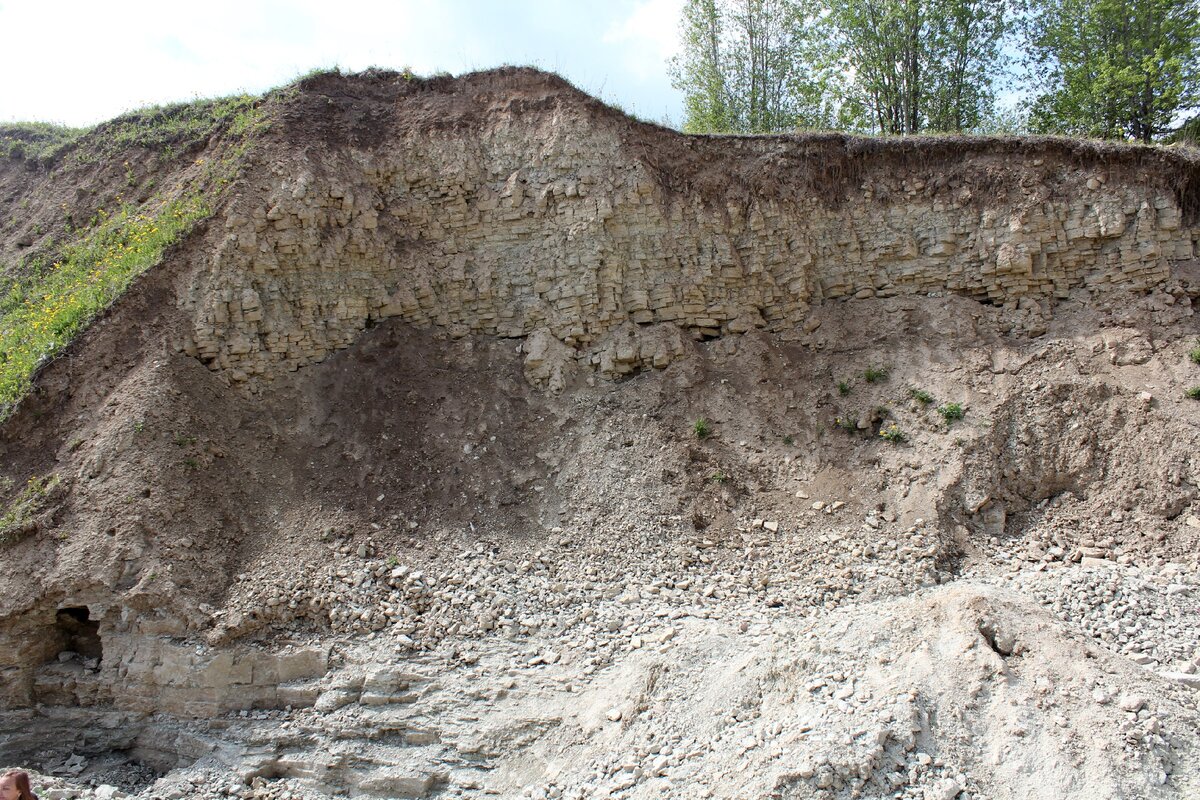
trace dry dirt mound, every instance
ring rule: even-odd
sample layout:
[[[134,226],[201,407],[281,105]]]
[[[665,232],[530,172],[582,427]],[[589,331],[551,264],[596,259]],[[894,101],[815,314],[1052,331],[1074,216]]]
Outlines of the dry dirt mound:
[[[698,797],[1188,797],[1200,792],[1197,686],[1200,405],[1184,393],[1200,380],[1195,362],[1194,165],[1185,155],[1044,141],[864,143],[841,138],[693,139],[632,122],[541,72],[505,71],[424,82],[387,74],[317,78],[268,101],[271,127],[216,213],[37,380],[37,390],[0,431],[0,465],[15,498],[31,477],[50,479],[5,547],[0,589],[0,761],[31,765],[65,797],[365,796]],[[47,204],[113,181],[105,168],[0,166],[4,191]],[[191,165],[221,149],[218,134],[186,155]]]

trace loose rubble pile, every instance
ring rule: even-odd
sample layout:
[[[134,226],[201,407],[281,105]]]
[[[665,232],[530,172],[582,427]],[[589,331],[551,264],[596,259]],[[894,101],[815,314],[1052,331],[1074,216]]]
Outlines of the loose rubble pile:
[[[734,531],[735,539],[719,541],[676,532],[677,548],[639,552],[622,564],[624,580],[615,580],[599,565],[569,558],[575,541],[556,527],[545,547],[516,558],[503,556],[498,544],[478,542],[462,550],[449,569],[431,573],[396,556],[382,556],[370,544],[330,546],[329,560],[314,573],[279,586],[249,588],[259,596],[243,599],[257,625],[287,626],[306,619],[334,632],[351,634],[388,630],[414,651],[434,649],[445,637],[480,637],[496,630],[505,635],[527,635],[548,626],[561,635],[587,623],[622,631],[620,621],[604,617],[647,598],[704,619],[708,609],[733,596],[805,616],[815,607],[831,608],[849,596],[878,596],[896,592],[901,587],[935,583],[940,546],[919,519],[916,526],[880,535],[878,518],[870,516],[860,532],[831,531],[818,537],[823,549],[814,553],[794,546],[777,522],[755,519]],[[437,548],[452,550],[463,543],[434,540]],[[666,523],[678,529],[680,519]]]
[[[128,704],[104,725],[131,730],[109,762],[65,730],[77,717],[32,714],[24,718],[48,744],[30,758],[57,797],[103,797],[111,790],[141,798],[379,796],[614,798],[682,797],[947,798],[1102,796],[1187,797],[1196,790],[1200,620],[1192,506],[1171,519],[1122,508],[1115,494],[1081,480],[1043,500],[1003,483],[977,502],[1003,430],[1023,442],[1013,456],[1034,463],[1061,446],[1045,438],[1037,451],[1023,434],[1030,425],[1054,428],[1058,407],[1025,413],[1029,426],[988,424],[1013,409],[1016,389],[988,397],[989,378],[967,383],[952,369],[921,374],[933,392],[972,398],[968,418],[950,428],[917,402],[889,411],[912,435],[902,444],[833,429],[815,433],[785,416],[798,387],[731,382],[703,404],[716,431],[701,439],[687,427],[693,411],[663,404],[664,386],[649,380],[564,399],[556,413],[588,424],[539,451],[545,472],[522,478],[525,492],[546,502],[532,535],[518,536],[496,518],[471,516],[454,525],[412,508],[363,524],[331,524],[273,551],[302,561],[259,557],[234,576],[223,603],[200,608],[208,622],[151,665],[141,644],[118,649],[125,670],[179,693],[190,668],[227,688],[185,690],[245,699],[187,718],[186,709],[152,715]],[[1115,415],[1133,413],[1141,436],[1157,440],[1169,416],[1151,401],[1092,391]],[[83,656],[69,655],[38,678],[43,696],[57,671],[77,667],[54,691],[82,697],[110,673],[88,670]],[[737,351],[722,344],[705,368],[724,371],[770,350],[749,340]],[[914,382],[898,368],[881,387],[858,387],[859,403],[876,403]],[[469,451],[450,438],[445,446],[484,460],[506,445],[491,437]],[[259,673],[289,677],[270,701],[254,681]],[[950,445],[965,461],[924,463],[921,456]],[[841,401],[832,387],[812,413],[831,416]],[[1091,521],[1089,501],[1115,510]],[[613,392],[623,393],[621,409],[604,409]],[[1167,502],[1189,488],[1167,482]],[[835,454],[835,460],[814,462],[805,451]],[[1118,416],[1094,414],[1091,431]],[[1097,447],[1087,463],[1112,456]],[[1059,368],[1050,362],[1028,380]]]
[[[1156,566],[1072,561],[1049,549],[1040,560],[1013,557],[1002,547],[948,585],[937,586],[936,551],[922,523],[904,528],[871,514],[837,523],[834,511],[816,554],[793,547],[774,520],[750,519],[735,542],[692,541],[678,550],[580,562],[572,557],[570,534],[559,530],[544,548],[524,552],[480,543],[441,560],[441,571],[418,567],[329,537],[330,563],[308,584],[330,587],[313,602],[279,596],[272,625],[300,630],[311,615],[329,620],[338,654],[329,673],[314,684],[312,707],[231,713],[221,725],[223,740],[243,753],[231,770],[216,753],[138,790],[139,780],[123,774],[120,791],[77,781],[89,760],[77,755],[49,764],[46,798],[320,797],[346,790],[382,796],[582,798],[719,797],[811,797],[968,798],[1042,796],[1044,775],[1014,767],[1044,759],[1077,776],[1072,796],[1102,796],[1136,787],[1162,787],[1146,796],[1183,797],[1195,788],[1200,667],[1197,563],[1171,561]],[[770,572],[744,554],[760,549],[771,552]],[[96,780],[116,781],[99,765]]]

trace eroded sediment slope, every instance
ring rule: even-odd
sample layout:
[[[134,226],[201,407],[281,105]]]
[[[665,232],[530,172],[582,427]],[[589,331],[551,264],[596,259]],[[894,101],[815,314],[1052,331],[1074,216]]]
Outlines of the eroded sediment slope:
[[[5,555],[0,587],[1,760],[123,781],[149,797],[230,793],[591,797],[1108,796],[1184,797],[1196,790],[1196,551],[1200,520],[1195,363],[1197,165],[1186,153],[1039,140],[869,142],[840,137],[691,138],[629,120],[541,72],[507,70],[425,82],[388,74],[315,77],[263,106],[269,124],[215,214],[38,380],[37,389],[0,433],[4,475],[22,487],[31,475],[59,479]],[[107,172],[66,166],[0,172],[7,198],[94,200]],[[223,148],[219,134],[187,156],[186,171]]]

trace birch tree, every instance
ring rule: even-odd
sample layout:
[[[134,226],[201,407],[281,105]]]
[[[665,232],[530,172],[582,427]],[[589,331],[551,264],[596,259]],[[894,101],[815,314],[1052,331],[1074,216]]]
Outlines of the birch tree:
[[[673,85],[684,93],[684,131],[755,133],[790,130],[800,127],[827,127],[832,123],[835,100],[826,89],[827,58],[815,40],[818,8],[805,0],[687,0],[681,25],[683,51],[670,65]]]

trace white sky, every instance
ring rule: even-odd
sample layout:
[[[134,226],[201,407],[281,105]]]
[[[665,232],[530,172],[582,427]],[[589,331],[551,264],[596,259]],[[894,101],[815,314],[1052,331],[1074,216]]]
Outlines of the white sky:
[[[454,74],[506,64],[531,65],[559,73],[583,90],[647,119],[681,121],[681,95],[670,87],[666,61],[678,48],[678,22],[683,0],[285,0],[156,0],[0,0],[0,121],[37,120],[74,125],[94,124],[140,106],[243,92],[259,93],[317,67],[339,66],[344,70],[409,67],[420,75],[446,70]]]

